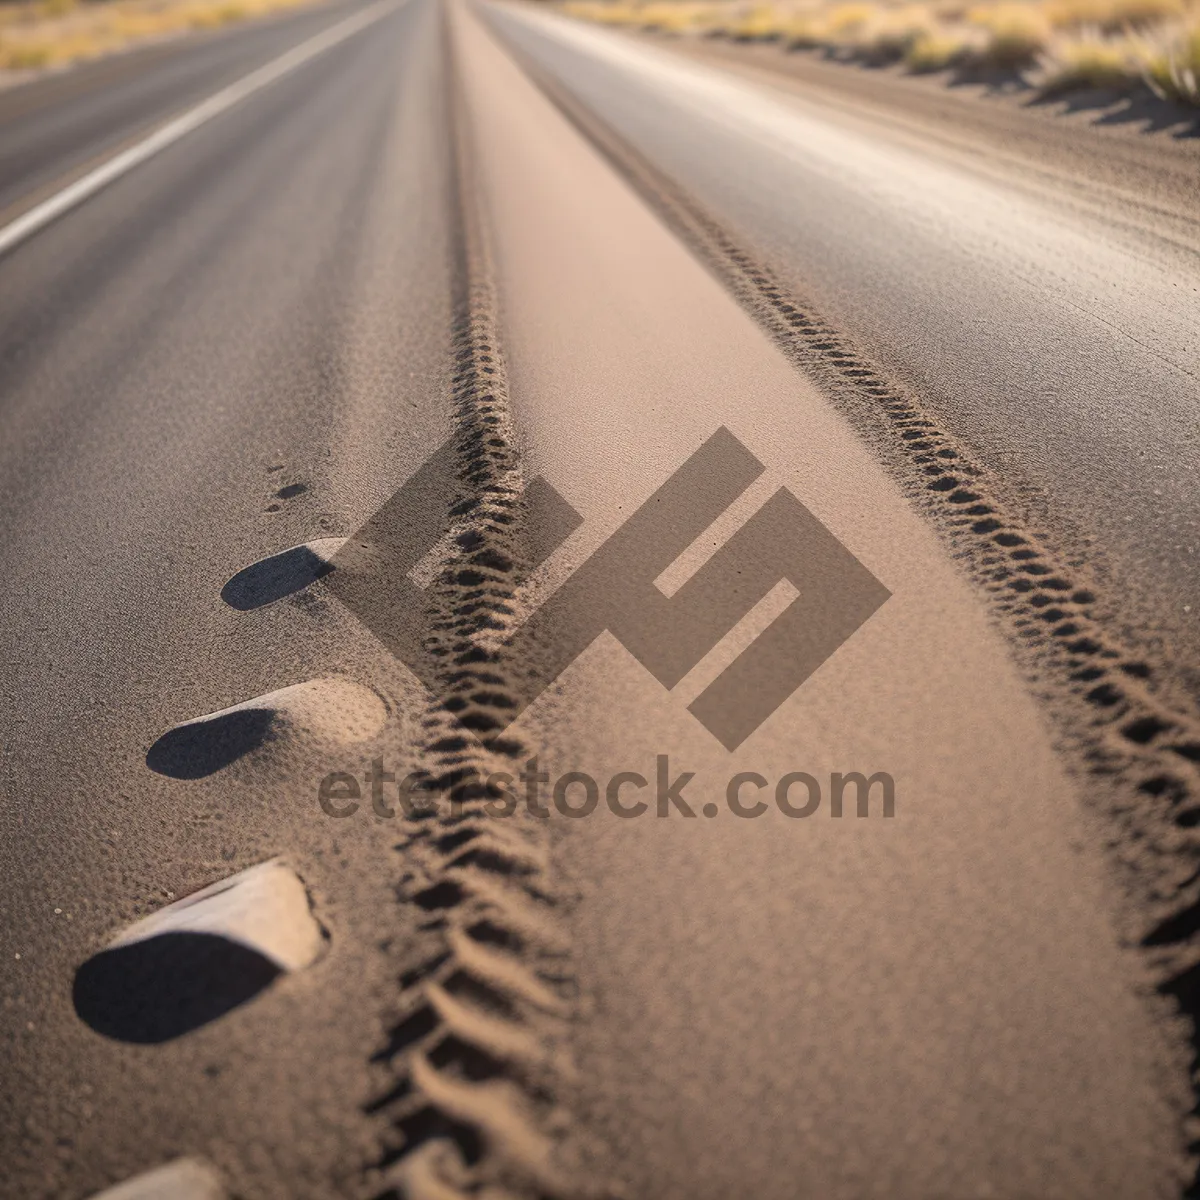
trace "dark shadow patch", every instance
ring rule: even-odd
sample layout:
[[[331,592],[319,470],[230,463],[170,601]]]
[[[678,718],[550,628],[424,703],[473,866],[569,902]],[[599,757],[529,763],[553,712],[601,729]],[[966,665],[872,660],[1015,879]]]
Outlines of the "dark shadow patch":
[[[1165,133],[1173,138],[1182,140],[1200,137],[1200,116],[1195,109],[1155,95],[1147,89],[1139,89],[1113,106],[1105,106],[1101,96],[1084,96],[1073,100],[1075,110],[1092,109],[1098,113],[1092,124],[1100,127],[1109,126],[1136,125],[1143,134]]]
[[[334,571],[333,564],[316,554],[307,546],[301,545],[263,559],[241,570],[230,579],[221,590],[221,600],[239,611],[247,611],[267,605],[301,590]]]
[[[77,1016],[98,1034],[120,1041],[141,1044],[161,1044],[208,1024],[256,996],[283,972],[274,962],[242,944],[217,935],[191,932],[173,932],[105,950],[85,962],[75,974],[73,1001]]]
[[[439,1026],[438,1016],[430,1005],[424,1004],[393,1028],[389,1034],[387,1045],[372,1057],[372,1062],[386,1062],[407,1050],[431,1035]]]
[[[999,62],[987,62],[968,56],[954,65],[946,84],[951,88],[977,88],[985,95],[1027,95],[1035,90],[1025,77],[1024,72],[1028,64],[1021,63],[1007,64]]]
[[[146,756],[146,765],[156,773],[178,779],[199,779],[215,773],[271,739],[271,726],[277,714],[275,709],[254,707],[229,711],[204,719],[177,726],[160,737],[151,747]]]
[[[485,1142],[479,1130],[471,1125],[456,1120],[431,1104],[425,1104],[396,1122],[395,1127],[402,1136],[402,1144],[399,1148],[385,1150],[377,1164],[378,1168],[385,1169],[413,1153],[419,1147],[432,1141],[443,1140],[452,1142],[457,1149],[462,1160],[468,1167],[477,1164],[483,1157]],[[390,1189],[379,1198],[401,1194]]]
[[[286,500],[293,498],[306,492],[308,489],[307,485],[302,483],[295,483],[284,486],[275,493],[276,498]]]
[[[1053,108],[1059,116],[1068,116],[1083,112],[1111,109],[1127,98],[1131,89],[1136,86],[1132,80],[1126,87],[1116,86],[1107,87],[1090,85],[1068,77],[1056,82],[1052,81],[1037,86],[1033,96],[1022,101],[1022,106],[1029,108]]]

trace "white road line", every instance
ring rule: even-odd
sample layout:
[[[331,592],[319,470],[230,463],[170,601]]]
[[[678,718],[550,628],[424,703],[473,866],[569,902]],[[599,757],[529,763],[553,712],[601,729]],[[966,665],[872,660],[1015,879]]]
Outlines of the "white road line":
[[[139,142],[121,152],[0,228],[0,255],[5,253],[60,216],[126,173],[255,92],[265,87],[380,19],[398,7],[396,0],[381,1],[323,31],[211,96],[163,125]]]

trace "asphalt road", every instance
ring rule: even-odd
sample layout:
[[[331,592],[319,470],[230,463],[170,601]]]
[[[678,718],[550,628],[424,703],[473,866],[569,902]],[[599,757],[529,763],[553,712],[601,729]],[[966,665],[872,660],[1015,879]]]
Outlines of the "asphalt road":
[[[0,160],[5,168],[0,186],[0,211],[9,212],[42,188],[57,188],[65,177],[106,156],[182,108],[196,102],[345,15],[353,6],[333,3],[260,22],[248,27],[167,40],[91,62],[0,92]]]
[[[573,1196],[1061,1200],[1179,1196],[1191,1174],[1184,1139],[1191,1049],[1145,958],[1123,943],[1146,923],[1111,874],[1113,831],[1054,722],[1053,691],[1012,648],[1013,632],[954,556],[947,524],[915,502],[893,447],[782,349],[525,68],[581,102],[923,401],[995,479],[999,497],[1105,588],[1096,607],[1185,682],[1194,576],[1195,270],[1187,222],[982,174],[940,141],[776,84],[518,8],[406,0],[161,150],[7,252],[0,267],[0,563],[5,581],[0,837],[5,1085],[0,1103],[2,1194],[80,1198],[186,1156],[214,1175],[151,1194],[191,1197]],[[349,4],[131,55],[0,95],[7,220],[170,118],[365,7]],[[532,756],[563,807],[604,795],[587,819],[480,816],[453,771],[519,770]],[[243,885],[244,909],[112,941],[140,919],[272,858],[287,870]],[[467,808],[404,821],[370,783],[425,770]],[[832,773],[886,773],[895,783],[894,817],[874,791],[867,816],[832,817]],[[774,785],[802,771],[823,791],[813,816],[786,815]],[[722,547],[773,504],[788,513],[730,566]],[[568,593],[573,607],[535,641],[506,635]],[[624,773],[625,803],[650,802],[637,820],[614,813],[606,785]],[[795,611],[805,620],[766,657],[751,651]],[[783,700],[756,725],[737,721],[784,679]],[[716,436],[703,471],[672,475]],[[796,538],[804,565],[790,574],[777,564]]]
[[[1193,414],[1200,362],[1195,331],[1200,320],[1195,184],[1200,158],[1197,139],[1137,138],[1132,131],[1063,127],[993,104],[954,101],[908,81],[857,79],[857,68],[836,88],[816,63],[797,75],[765,55],[742,55],[738,78],[700,69],[650,44],[506,16],[501,23],[512,39],[693,196],[888,370],[911,383],[953,430],[1030,505],[1073,533],[1097,568],[1112,572],[1108,590],[1131,634],[1164,639],[1159,656],[1199,662],[1195,597],[1200,573],[1200,448]],[[727,64],[734,55],[700,51],[700,60]]]
[[[3,495],[11,589],[5,615],[4,814],[6,1057],[4,1194],[80,1197],[181,1153],[242,1144],[234,1179],[251,1194],[330,1195],[330,1175],[357,1178],[369,1155],[353,1132],[369,1094],[367,1061],[383,1039],[381,1018],[396,995],[379,952],[295,979],[325,996],[299,1023],[273,1004],[238,1032],[222,1022],[160,1047],[98,1037],[74,1012],[74,971],[132,918],[292,845],[312,889],[335,883],[349,925],[338,941],[373,948],[393,933],[391,844],[368,826],[346,831],[316,808],[316,782],[343,763],[327,746],[297,779],[215,776],[188,783],[150,770],[146,751],[176,723],[303,680],[350,672],[356,655],[379,656],[356,620],[287,604],[242,613],[221,601],[223,585],[246,564],[301,541],[351,532],[434,450],[449,429],[450,277],[447,138],[436,12],[409,5],[306,65],[126,176],[9,254],[3,266]],[[276,30],[250,68],[312,32],[313,13],[304,32]],[[369,897],[344,891],[358,877],[373,880]],[[308,490],[285,501],[275,493],[300,483]]]

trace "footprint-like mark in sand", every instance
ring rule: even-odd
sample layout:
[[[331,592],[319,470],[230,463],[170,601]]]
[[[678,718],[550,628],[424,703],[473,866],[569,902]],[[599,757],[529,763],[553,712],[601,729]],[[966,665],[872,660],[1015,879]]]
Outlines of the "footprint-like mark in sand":
[[[340,678],[323,678],[296,684],[177,725],[157,739],[146,754],[147,767],[159,774],[180,779],[199,779],[212,774],[268,744],[287,737],[341,745],[369,740],[380,732],[387,718],[387,709],[380,697],[368,688]]]
[[[304,883],[281,860],[273,859],[205,888],[130,926],[77,970],[72,992],[76,1014],[94,1031],[116,1040],[147,1045],[169,1041],[215,1020],[257,995],[283,974],[307,967],[321,955],[327,936],[313,915]]]
[[[240,611],[249,611],[272,603],[302,590],[335,570],[332,560],[345,542],[345,538],[324,538],[295,546],[249,565],[233,576],[222,589],[221,598],[227,604]]]
[[[288,501],[309,491],[308,484],[297,482],[280,487],[274,494],[276,501]],[[270,514],[282,511],[283,505],[277,502],[267,504],[265,511]],[[272,472],[279,468],[271,468]]]

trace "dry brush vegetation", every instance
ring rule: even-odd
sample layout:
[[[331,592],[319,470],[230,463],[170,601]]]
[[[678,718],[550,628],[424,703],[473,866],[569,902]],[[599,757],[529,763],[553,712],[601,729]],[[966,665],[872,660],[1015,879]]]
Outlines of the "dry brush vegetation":
[[[87,4],[78,0],[21,0],[0,4],[0,71],[16,79],[32,72],[101,56],[142,41],[173,36],[195,30],[210,29],[272,11],[311,2],[307,0],[96,0]]]
[[[668,35],[724,37],[739,41],[772,41],[795,50],[817,50],[834,59],[880,66],[897,64],[915,75],[954,69],[963,74],[1008,73],[1050,95],[1084,88],[1128,93],[1144,87],[1163,99],[1200,107],[1200,0],[930,0],[926,3],[880,0],[830,3],[826,0],[777,0],[773,3],[699,2],[692,0],[568,0],[563,9],[576,16],[606,24],[652,30]]]

